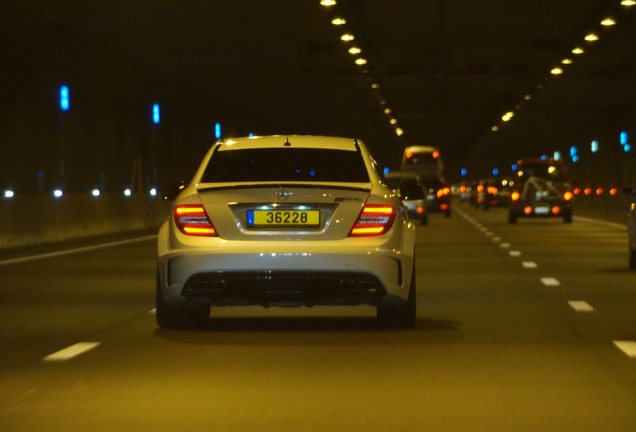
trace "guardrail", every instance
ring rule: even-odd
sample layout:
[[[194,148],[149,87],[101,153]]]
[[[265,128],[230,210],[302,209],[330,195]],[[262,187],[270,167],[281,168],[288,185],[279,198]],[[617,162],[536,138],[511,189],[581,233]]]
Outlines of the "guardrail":
[[[112,194],[102,194],[96,197],[84,194],[69,194],[59,198],[46,194],[31,194],[29,195],[17,195],[9,199],[0,199],[0,249],[115,233],[147,229],[158,227],[167,219],[171,203],[155,196]]]

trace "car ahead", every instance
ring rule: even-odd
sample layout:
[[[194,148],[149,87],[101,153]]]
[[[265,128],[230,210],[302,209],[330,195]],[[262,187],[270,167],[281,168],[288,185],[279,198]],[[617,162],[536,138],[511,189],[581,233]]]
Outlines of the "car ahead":
[[[495,179],[482,179],[474,184],[471,190],[471,196],[470,203],[476,208],[482,208],[487,211],[492,205],[497,205],[499,192]]]
[[[156,301],[156,319],[159,326],[169,328],[191,328],[207,322],[212,306],[259,305],[265,306],[371,305],[376,307],[378,320],[383,324],[399,327],[414,326],[416,317],[416,292],[414,259],[415,229],[400,198],[386,185],[369,150],[359,139],[307,136],[264,136],[218,140],[208,151],[191,182],[174,197],[172,216],[159,229]]]
[[[636,188],[629,186],[625,186],[621,189],[623,193],[631,196],[632,201],[628,213],[627,222],[628,244],[628,265],[630,269],[636,269]]]
[[[517,169],[510,188],[508,222],[512,224],[516,223],[519,217],[561,217],[564,223],[572,223],[574,194],[568,179],[566,168],[562,161],[549,158],[526,158],[518,161]]]
[[[385,174],[385,180],[388,185],[402,200],[408,211],[410,218],[417,221],[422,225],[426,225],[428,221],[427,204],[427,196],[422,183],[418,174],[413,172],[396,171]]]
[[[440,180],[436,178],[425,178],[421,180],[425,186],[425,190],[427,191],[427,198],[428,202],[427,209],[429,213],[442,213],[447,217],[451,217],[451,188],[445,184]]]

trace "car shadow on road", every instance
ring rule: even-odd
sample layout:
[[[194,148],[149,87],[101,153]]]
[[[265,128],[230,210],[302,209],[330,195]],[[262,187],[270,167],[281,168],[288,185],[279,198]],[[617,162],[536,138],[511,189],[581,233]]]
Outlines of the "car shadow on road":
[[[462,337],[458,331],[458,323],[446,320],[419,318],[413,328],[392,328],[384,326],[372,317],[255,317],[225,318],[211,318],[201,326],[191,330],[176,330],[156,328],[153,336],[173,342],[203,344],[269,345],[276,344],[284,345],[300,343],[313,345],[378,344],[386,343],[395,344],[431,343],[429,335],[445,335],[434,338],[441,343],[446,343],[451,340],[456,340]]]

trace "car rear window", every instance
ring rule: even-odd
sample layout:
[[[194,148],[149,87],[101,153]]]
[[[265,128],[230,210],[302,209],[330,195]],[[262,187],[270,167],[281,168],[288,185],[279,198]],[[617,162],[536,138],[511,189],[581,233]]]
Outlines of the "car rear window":
[[[207,166],[202,179],[203,183],[230,182],[269,182],[274,181],[291,182],[295,181],[368,183],[370,180],[363,160],[359,152],[338,150],[297,148],[267,148],[263,149],[249,149],[218,151],[213,154]]]

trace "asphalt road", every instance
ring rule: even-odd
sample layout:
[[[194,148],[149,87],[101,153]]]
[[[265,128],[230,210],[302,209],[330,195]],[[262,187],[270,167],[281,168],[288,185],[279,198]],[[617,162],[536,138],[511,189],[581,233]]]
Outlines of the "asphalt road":
[[[61,255],[52,250],[23,250],[19,256],[0,258],[0,431],[455,431],[635,431],[636,422],[636,273],[627,270],[626,233],[622,225],[578,216],[569,226],[556,219],[524,220],[508,226],[504,209],[477,210],[457,204],[452,218],[431,214],[428,226],[417,226],[418,324],[413,330],[390,330],[377,327],[371,307],[295,309],[232,308],[213,309],[209,325],[200,331],[186,332],[159,330],[154,322],[154,239],[149,237],[92,245],[67,245]]]

